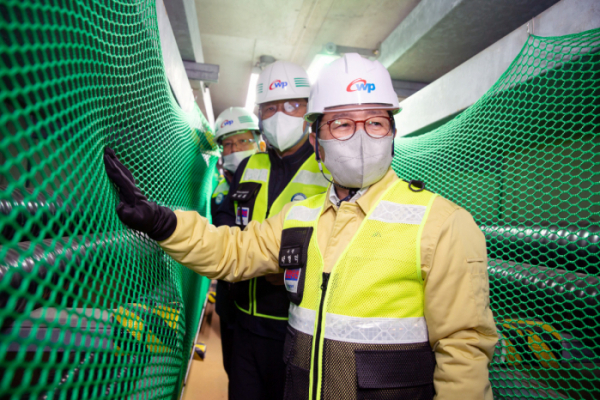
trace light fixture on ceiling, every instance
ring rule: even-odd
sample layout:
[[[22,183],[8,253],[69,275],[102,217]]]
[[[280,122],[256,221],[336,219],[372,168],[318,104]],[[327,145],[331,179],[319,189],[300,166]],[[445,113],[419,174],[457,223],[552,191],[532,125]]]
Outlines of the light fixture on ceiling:
[[[331,42],[324,44],[322,49],[313,59],[307,71],[311,85],[315,83],[322,69],[329,64],[339,58],[346,53],[357,53],[367,58],[374,59],[378,58],[379,52],[377,49],[368,49],[344,46],[339,46]]]
[[[250,112],[254,112],[255,105],[256,99],[256,87],[259,76],[263,68],[277,60],[273,57],[268,55],[260,55],[259,60],[253,68],[251,73],[247,95],[246,100],[245,109]]]
[[[249,111],[249,112],[253,112],[255,107],[256,97],[256,86],[261,70],[259,67],[253,67],[250,77],[249,85],[246,98],[245,109]]]

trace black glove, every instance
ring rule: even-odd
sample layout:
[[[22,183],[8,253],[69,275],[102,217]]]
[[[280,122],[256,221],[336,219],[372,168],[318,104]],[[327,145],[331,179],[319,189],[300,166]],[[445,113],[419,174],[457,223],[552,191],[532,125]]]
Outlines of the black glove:
[[[154,202],[150,201],[144,196],[136,185],[133,176],[129,170],[120,162],[111,148],[106,147],[104,154],[104,161],[107,174],[119,190],[120,201],[116,210],[121,221],[130,228],[146,233],[151,238],[158,241],[164,240],[171,236],[175,230],[177,224],[177,220],[173,211],[166,207],[160,206]]]

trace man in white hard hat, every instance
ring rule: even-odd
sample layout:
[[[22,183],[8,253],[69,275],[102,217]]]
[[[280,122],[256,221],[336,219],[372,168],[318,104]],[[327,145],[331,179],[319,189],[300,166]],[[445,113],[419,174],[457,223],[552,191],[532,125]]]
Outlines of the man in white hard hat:
[[[220,205],[229,192],[230,184],[238,167],[243,160],[260,151],[260,132],[258,124],[258,118],[252,113],[241,107],[231,107],[220,113],[215,123],[215,139],[222,148],[223,179],[220,180],[212,196],[211,209],[214,218],[217,210]]]
[[[285,399],[337,400],[352,399],[433,399],[440,400],[493,399],[487,370],[498,338],[489,302],[486,248],[484,236],[468,212],[440,196],[425,190],[423,182],[399,180],[391,168],[394,132],[393,114],[400,110],[389,74],[379,62],[367,60],[355,54],[347,54],[325,68],[312,90],[306,119],[312,123],[311,143],[318,149],[318,156],[331,172],[334,181],[326,193],[286,205],[280,213],[260,223],[251,222],[245,230],[215,228],[197,213],[172,210],[155,205],[152,212],[144,212],[136,206],[135,199],[123,199],[119,216],[128,226],[139,229],[143,214],[155,221],[152,227],[144,227],[175,260],[202,275],[235,281],[285,271],[285,282],[291,302],[285,354],[286,374]],[[120,163],[110,153],[107,157],[107,170],[114,181],[127,192],[134,192],[136,187],[122,176]]]
[[[213,220],[215,225],[238,226],[243,229],[252,221],[262,222],[267,218],[278,213],[289,202],[302,200],[325,191],[329,183],[320,171],[308,138],[303,117],[306,112],[310,90],[307,73],[302,67],[288,62],[279,61],[267,66],[261,73],[257,82],[256,93],[261,130],[268,142],[267,152],[256,154],[241,163],[232,181],[229,195],[225,197]],[[234,284],[232,289],[237,310],[230,387],[230,398],[248,400],[281,399],[283,395],[285,367],[282,360],[287,323],[289,304],[282,274],[268,277],[259,277]]]
[[[215,123],[215,139],[222,148],[222,155],[223,177],[218,184],[212,196],[211,205],[212,218],[215,222],[218,209],[223,200],[227,195],[234,175],[238,167],[243,160],[260,151],[260,135],[257,116],[242,107],[231,107],[220,113]],[[236,309],[233,300],[233,294],[230,289],[231,283],[219,280],[217,284],[217,291],[215,309],[220,318],[221,343],[224,367],[228,377],[231,377],[231,366]]]

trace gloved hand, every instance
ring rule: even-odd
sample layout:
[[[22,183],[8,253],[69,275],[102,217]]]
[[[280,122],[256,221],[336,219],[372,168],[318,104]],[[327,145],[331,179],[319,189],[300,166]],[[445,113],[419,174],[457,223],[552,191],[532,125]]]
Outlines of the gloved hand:
[[[106,147],[104,154],[104,161],[107,174],[119,190],[119,195],[120,201],[116,209],[119,219],[126,225],[131,228],[141,232],[147,233],[150,238],[159,241],[164,240],[171,236],[175,230],[177,224],[177,220],[173,211],[166,207],[160,206],[154,202],[150,201],[141,192],[135,184],[134,178],[130,171],[120,162],[111,148]]]

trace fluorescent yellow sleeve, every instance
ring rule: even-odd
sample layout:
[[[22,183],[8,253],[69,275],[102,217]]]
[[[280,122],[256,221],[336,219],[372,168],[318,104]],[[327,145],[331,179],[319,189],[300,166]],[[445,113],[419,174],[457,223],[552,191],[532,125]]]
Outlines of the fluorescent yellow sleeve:
[[[425,315],[429,331],[429,338],[436,357],[437,364],[434,375],[436,394],[435,400],[493,399],[489,381],[488,364],[491,360],[498,337],[489,302],[489,287],[485,238],[469,213],[463,209],[456,207],[440,226],[438,238],[430,265],[425,271]]]
[[[201,216],[197,212],[183,211],[175,211],[177,218],[177,226],[175,232],[167,239],[158,243],[166,253],[178,262],[201,275],[216,279],[226,280],[232,282],[246,280],[255,277],[279,272],[278,259],[282,226],[284,217],[289,207],[285,207],[281,213],[266,220],[262,224],[255,221],[251,222],[243,232],[237,227],[216,227],[208,223],[207,219]]]

